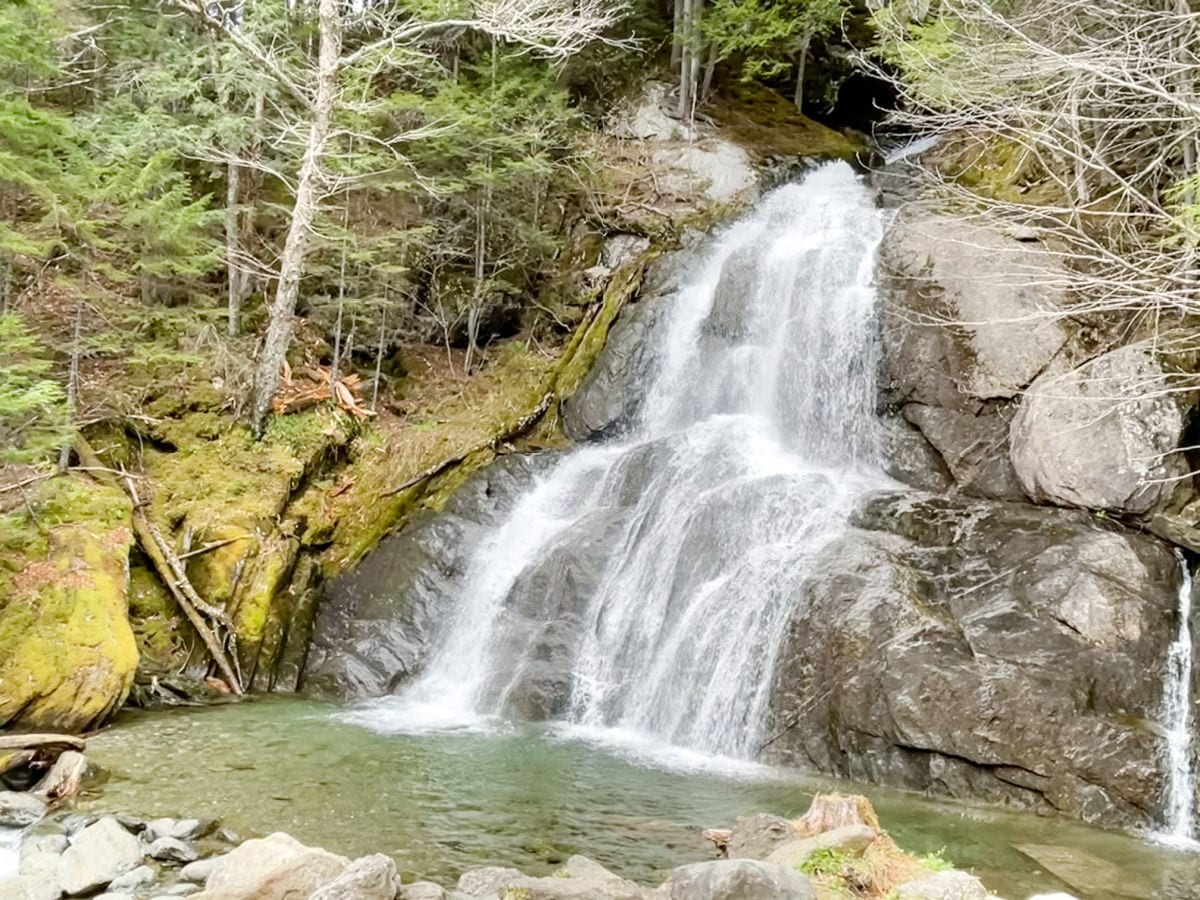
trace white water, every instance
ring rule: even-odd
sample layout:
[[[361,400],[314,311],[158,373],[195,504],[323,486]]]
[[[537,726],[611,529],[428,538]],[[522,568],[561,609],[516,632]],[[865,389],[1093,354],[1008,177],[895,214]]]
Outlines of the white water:
[[[578,734],[677,762],[712,756],[751,760],[760,745],[778,649],[811,555],[838,532],[852,500],[864,491],[891,483],[876,469],[873,273],[883,223],[872,196],[848,165],[838,163],[816,170],[801,184],[779,188],[705,251],[688,286],[679,291],[652,338],[657,358],[637,423],[618,441],[577,447],[534,483],[475,552],[453,599],[457,614],[428,668],[398,696],[362,705],[348,718],[381,731],[488,726],[523,714],[529,690],[561,644],[545,639],[556,629],[570,629],[569,685],[559,685],[560,701],[542,712]],[[591,582],[576,586],[574,562],[593,560]]]
[[[1193,666],[1193,648],[1190,622],[1193,593],[1193,582],[1186,561],[1180,559],[1182,578],[1179,595],[1179,630],[1168,654],[1163,695],[1163,717],[1167,725],[1167,785],[1165,809],[1166,829],[1156,836],[1163,843],[1195,849],[1199,846],[1195,841],[1196,781],[1192,743],[1191,685]]]

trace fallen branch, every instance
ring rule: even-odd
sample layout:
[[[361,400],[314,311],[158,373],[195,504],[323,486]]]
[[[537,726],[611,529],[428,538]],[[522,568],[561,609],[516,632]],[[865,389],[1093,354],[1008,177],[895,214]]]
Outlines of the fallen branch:
[[[238,536],[214,542],[184,553],[179,554],[177,558],[181,561],[219,548],[240,541],[249,539],[249,535]]]
[[[538,405],[528,414],[520,419],[509,428],[483,441],[439,462],[409,479],[400,485],[382,492],[380,496],[392,496],[426,481],[459,464],[474,453],[489,449],[494,450],[499,448],[502,444],[524,435],[536,425],[551,407],[557,395],[554,391],[549,391],[542,398]]]
[[[53,748],[67,750],[83,751],[87,747],[84,739],[70,735],[53,733],[30,733],[32,734],[0,735],[0,752],[16,750],[39,750]]]
[[[121,486],[134,505],[131,518],[134,532],[139,544],[173,597],[204,642],[213,660],[227,680],[235,694],[243,694],[240,681],[236,676],[227,656],[200,612],[222,624],[227,624],[223,613],[201,600],[187,578],[182,565],[169,546],[158,529],[146,516],[132,480],[126,476],[119,479],[110,476],[97,455],[80,434],[76,440],[76,450],[81,462],[95,470],[100,478]]]

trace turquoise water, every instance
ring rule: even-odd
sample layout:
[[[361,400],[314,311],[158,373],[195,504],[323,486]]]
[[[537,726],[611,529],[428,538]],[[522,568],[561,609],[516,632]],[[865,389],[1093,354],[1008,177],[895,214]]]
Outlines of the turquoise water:
[[[1008,899],[1069,888],[1014,848],[1019,844],[1051,844],[1088,852],[1120,872],[1117,883],[1078,896],[1091,900],[1142,896],[1178,900],[1176,889],[1163,886],[1183,878],[1200,884],[1200,869],[1194,856],[1153,847],[1130,836],[1088,828],[1062,819],[934,801],[907,794],[758,766],[709,766],[702,757],[662,755],[647,747],[615,748],[533,726],[489,732],[382,734],[342,720],[340,708],[292,698],[272,698],[203,709],[124,714],[114,726],[89,741],[89,754],[112,775],[85,806],[140,815],[195,815],[219,817],[245,837],[283,829],[303,841],[349,855],[383,852],[393,856],[406,879],[425,878],[450,884],[463,869],[489,864],[511,865],[536,875],[550,872],[571,853],[582,853],[639,882],[657,885],[675,865],[712,858],[712,846],[698,836],[701,829],[731,825],[737,816],[760,812],[799,816],[817,790],[858,790],[872,798],[883,824],[902,847],[916,853],[944,850],[954,864],[972,870]]]

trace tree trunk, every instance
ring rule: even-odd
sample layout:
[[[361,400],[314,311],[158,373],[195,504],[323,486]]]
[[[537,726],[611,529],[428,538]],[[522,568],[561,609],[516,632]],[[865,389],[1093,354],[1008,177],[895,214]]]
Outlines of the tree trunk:
[[[793,100],[798,111],[802,111],[804,96],[804,82],[807,59],[811,37],[806,36],[803,40],[797,56],[797,76]]]
[[[681,121],[690,122],[690,113],[692,105],[692,82],[691,78],[692,66],[691,62],[694,52],[692,45],[692,13],[694,0],[682,0],[682,10],[683,14],[677,29],[681,43],[679,100],[677,109],[678,117]]]
[[[235,336],[240,332],[240,317],[243,280],[238,260],[239,254],[240,235],[238,205],[240,182],[240,167],[236,162],[230,162],[227,167],[227,190],[225,216],[226,257],[228,304],[228,335]]]
[[[700,96],[702,101],[706,101],[711,93],[713,79],[718,61],[719,51],[718,45],[715,41],[709,48],[709,55],[705,70],[702,86],[700,90]]]
[[[251,429],[258,439],[265,431],[273,397],[278,385],[282,365],[291,340],[301,277],[304,269],[312,224],[317,212],[320,199],[321,165],[337,90],[338,66],[341,49],[341,26],[338,0],[320,0],[318,13],[320,37],[316,94],[307,144],[300,168],[291,221],[283,250],[276,293],[269,309],[268,327],[255,376],[251,408]]]
[[[673,70],[678,70],[682,62],[684,22],[684,0],[674,0],[673,27],[673,38],[671,52],[671,65]]]

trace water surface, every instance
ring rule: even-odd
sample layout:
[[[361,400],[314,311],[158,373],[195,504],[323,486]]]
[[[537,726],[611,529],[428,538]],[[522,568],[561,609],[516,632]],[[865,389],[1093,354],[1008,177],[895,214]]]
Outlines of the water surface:
[[[462,870],[486,864],[511,865],[534,874],[548,874],[568,855],[580,852],[641,883],[658,884],[675,865],[712,858],[711,846],[698,836],[701,828],[731,825],[737,816],[765,811],[791,817],[804,812],[815,790],[860,790],[872,798],[886,828],[904,848],[921,853],[943,849],[956,864],[972,870],[1008,899],[1068,888],[1013,848],[1018,844],[1055,844],[1084,850],[1120,868],[1121,880],[1108,891],[1075,894],[1087,900],[1151,896],[1180,900],[1178,893],[1162,893],[1172,876],[1200,883],[1196,857],[1055,818],[929,800],[904,793],[742,763],[727,768],[710,757],[658,753],[655,746],[600,744],[533,726],[488,732],[381,734],[342,720],[338,708],[294,698],[269,698],[213,708],[122,715],[115,726],[89,741],[89,755],[113,774],[98,796],[85,801],[91,808],[145,815],[199,815],[220,817],[246,837],[283,829],[303,841],[349,855],[383,852],[393,856],[404,875],[451,883]]]

